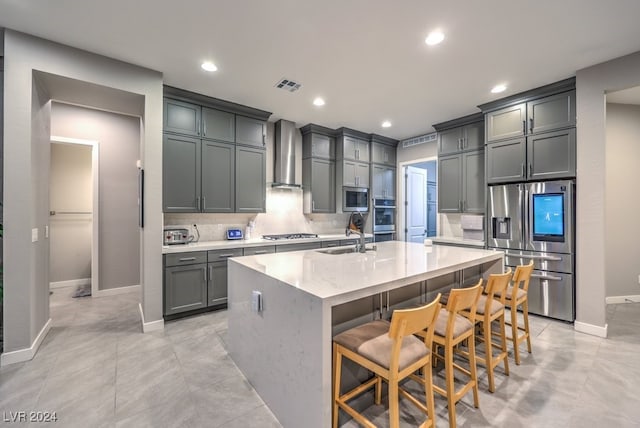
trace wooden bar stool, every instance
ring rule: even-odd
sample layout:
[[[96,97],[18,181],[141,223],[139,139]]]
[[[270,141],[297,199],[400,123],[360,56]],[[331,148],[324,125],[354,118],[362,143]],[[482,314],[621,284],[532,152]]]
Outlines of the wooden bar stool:
[[[517,266],[512,279],[513,286],[508,287],[505,294],[506,295],[505,304],[510,307],[511,313],[511,320],[505,324],[511,326],[512,335],[506,338],[513,342],[515,363],[520,366],[519,344],[526,339],[528,353],[532,352],[528,313],[528,289],[530,280],[534,265],[533,259],[528,265],[521,265]],[[524,327],[518,325],[517,307],[522,305]],[[519,334],[521,330],[524,334]]]
[[[370,421],[351,407],[347,402],[375,385],[375,404],[381,404],[381,381],[385,380],[389,386],[389,416],[391,428],[399,428],[399,395],[400,393],[429,417],[420,427],[435,427],[434,419],[435,415],[432,381],[431,352],[430,348],[434,330],[433,325],[441,307],[438,294],[435,300],[428,304],[418,308],[394,311],[390,322],[378,320],[353,328],[335,336],[333,340],[333,428],[338,427],[338,412],[341,408],[363,426],[376,428]],[[340,394],[341,369],[343,356],[374,373],[374,377],[346,393]],[[399,382],[410,376],[425,386],[425,401],[424,404],[398,386]],[[412,376],[418,369],[422,369],[422,377]],[[423,340],[413,335],[418,332],[423,332]]]
[[[494,369],[503,361],[505,374],[509,376],[509,369],[507,357],[507,345],[505,321],[505,307],[506,291],[512,276],[511,268],[505,274],[490,274],[484,293],[479,297],[475,314],[475,321],[480,325],[482,333],[478,337],[485,343],[485,350],[484,357],[476,355],[476,359],[485,365],[488,373],[489,391],[493,393],[495,389]],[[500,337],[500,343],[494,343],[492,340],[492,322],[497,321],[499,325],[499,330],[495,336]],[[496,355],[492,354],[495,346],[500,352]]]
[[[444,357],[434,353],[434,357],[444,360],[445,370],[446,388],[444,389],[434,384],[432,389],[447,398],[448,403],[449,423],[450,427],[456,427],[456,416],[455,405],[469,390],[473,390],[474,407],[479,407],[477,378],[475,354],[475,344],[474,331],[475,319],[471,314],[475,313],[478,299],[482,291],[482,278],[475,286],[461,289],[452,289],[449,295],[446,308],[441,309],[436,320],[433,339],[434,344],[444,349]],[[469,361],[469,371],[453,361],[454,350],[460,343],[468,341],[468,351],[466,355]],[[469,381],[456,391],[454,381],[454,369],[463,373],[469,377]]]

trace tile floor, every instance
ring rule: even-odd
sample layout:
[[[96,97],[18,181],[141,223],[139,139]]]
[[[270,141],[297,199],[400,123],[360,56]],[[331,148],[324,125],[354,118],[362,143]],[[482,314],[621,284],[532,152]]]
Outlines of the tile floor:
[[[30,361],[0,368],[0,425],[21,426],[26,424],[8,422],[12,411],[56,411],[59,427],[276,427],[280,425],[227,355],[225,343],[227,327],[225,310],[165,323],[165,331],[141,334],[136,293],[99,298],[70,298],[74,289],[56,289],[51,298],[52,327],[35,358]],[[511,365],[511,375],[507,377],[498,368],[496,393],[488,393],[485,370],[480,368],[480,409],[472,408],[470,394],[457,405],[458,425],[462,427],[577,427],[593,426],[640,427],[640,359],[640,303],[608,306],[609,339],[602,339],[574,332],[571,325],[532,316],[534,353],[530,355],[524,352],[521,366]],[[365,412],[378,426],[389,426],[384,406],[372,406]],[[448,427],[446,401],[436,395],[437,427]],[[402,426],[416,426],[415,412],[402,400]],[[345,427],[357,426],[350,420]]]

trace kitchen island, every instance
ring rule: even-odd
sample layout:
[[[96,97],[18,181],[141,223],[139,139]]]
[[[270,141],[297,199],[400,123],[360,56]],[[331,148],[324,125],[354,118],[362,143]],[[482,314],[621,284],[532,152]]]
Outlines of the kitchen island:
[[[427,301],[439,291],[476,282],[478,277],[503,270],[503,252],[442,246],[427,247],[421,244],[391,241],[377,244],[376,250],[363,253],[330,254],[327,250],[314,250],[280,254],[269,254],[229,259],[229,274],[228,346],[231,357],[284,427],[326,427],[331,425],[332,336],[355,324],[381,317],[388,318],[394,308],[413,305]]]

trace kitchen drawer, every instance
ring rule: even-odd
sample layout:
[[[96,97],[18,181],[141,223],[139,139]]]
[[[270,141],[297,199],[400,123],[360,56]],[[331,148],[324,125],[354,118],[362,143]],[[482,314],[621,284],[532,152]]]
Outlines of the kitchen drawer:
[[[294,251],[310,250],[313,249],[317,249],[321,248],[321,242],[308,242],[306,243],[299,243],[279,245],[275,248],[277,253]]]
[[[202,263],[207,263],[207,253],[203,251],[198,251],[196,252],[189,252],[169,254],[165,254],[165,267],[187,265]]]
[[[550,317],[571,322],[575,319],[575,306],[573,286],[573,275],[554,272],[533,270],[531,277],[528,292],[528,305],[529,313]]]
[[[232,249],[218,250],[212,250],[208,251],[208,262],[224,261],[230,257],[234,257],[243,256],[243,248],[230,248]]]
[[[269,246],[250,247],[244,248],[244,256],[267,254],[275,253],[276,249],[275,245],[267,245]]]
[[[334,240],[332,241],[322,241],[321,245],[323,249],[324,248],[336,247],[341,245],[340,240]]]

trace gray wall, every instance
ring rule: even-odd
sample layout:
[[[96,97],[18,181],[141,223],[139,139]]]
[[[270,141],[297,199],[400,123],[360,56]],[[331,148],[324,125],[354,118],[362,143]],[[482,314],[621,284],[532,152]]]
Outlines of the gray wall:
[[[640,181],[640,170],[637,165],[640,155],[640,106],[606,103],[606,143],[607,147],[606,164],[606,204],[605,213],[606,223],[605,272],[607,297],[636,295],[640,294],[640,285],[637,278],[640,273],[640,225],[636,218],[640,208],[640,199],[637,188]]]
[[[397,161],[398,163],[420,159],[435,158],[437,155],[437,143],[433,142],[425,143],[412,146],[405,148],[402,147],[402,142],[399,142],[397,149]]]
[[[140,155],[140,118],[58,103],[53,103],[52,110],[51,135],[56,136],[98,141],[99,148],[99,290],[135,285],[140,283],[140,237],[138,231],[138,173],[136,162]]]
[[[640,52],[577,71],[576,75],[577,125],[577,137],[576,254],[576,317],[579,322],[600,327],[606,326],[605,306],[606,288],[605,266],[607,242],[605,204],[608,197],[606,190],[607,169],[605,164],[608,151],[606,136],[606,116],[605,93],[628,88],[640,85]],[[635,213],[630,212],[626,221],[634,220]]]
[[[50,216],[49,223],[49,235],[50,257],[49,282],[53,283],[91,278],[91,266],[92,218],[91,214],[65,214],[65,212],[91,212],[93,208],[92,189],[93,185],[92,168],[92,147],[88,145],[52,143],[51,148],[49,195],[50,199],[50,210],[57,211],[56,215]],[[55,117],[55,103],[52,108],[52,117]]]
[[[142,308],[147,322],[162,319],[162,216],[161,212],[162,166],[162,74],[9,30],[5,30],[5,52],[4,137],[5,159],[12,159],[5,163],[4,207],[5,238],[3,243],[5,300],[4,323],[4,351],[9,352],[23,350],[31,346],[48,319],[48,242],[31,243],[31,228],[37,228],[42,231],[48,220],[48,190],[49,136],[46,127],[48,107],[41,102],[48,98],[33,91],[34,77],[39,71],[137,94],[144,98],[144,110],[140,112],[143,122],[141,157],[146,170],[145,181],[145,228],[143,234]],[[32,124],[32,111],[35,119],[41,116],[40,125]]]

